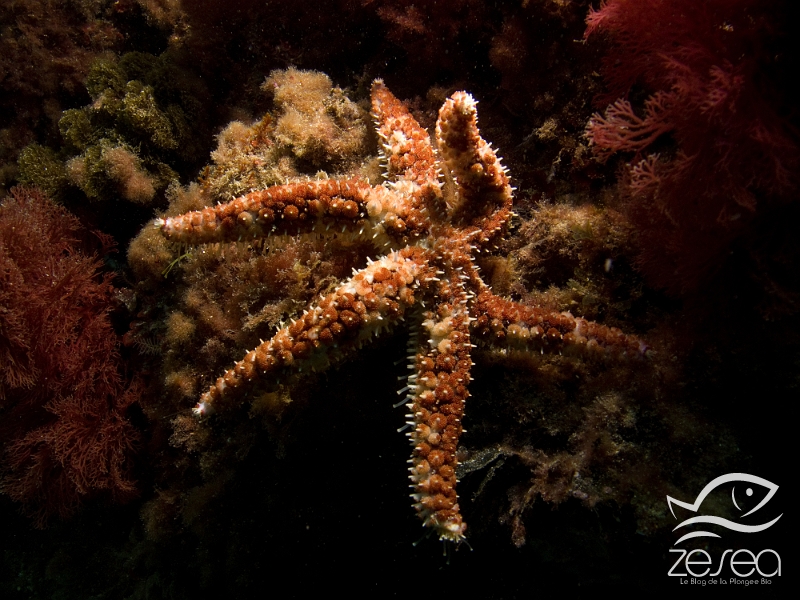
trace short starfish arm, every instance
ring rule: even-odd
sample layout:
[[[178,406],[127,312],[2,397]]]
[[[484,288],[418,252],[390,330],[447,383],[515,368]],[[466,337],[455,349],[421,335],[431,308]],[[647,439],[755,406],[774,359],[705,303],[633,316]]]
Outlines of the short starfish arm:
[[[367,206],[372,188],[362,179],[311,181],[270,187],[265,190],[255,191],[226,203],[177,216],[161,219],[157,223],[165,236],[170,240],[191,245],[216,242],[247,240],[285,234],[291,235],[316,230],[323,231],[332,226],[354,230],[369,226]]]
[[[429,228],[431,218],[444,217],[446,213],[439,170],[429,136],[407,109],[386,87],[379,78],[372,85],[372,107],[386,165],[387,185],[394,200],[386,206],[388,219],[399,218],[412,238],[424,235]]]
[[[637,337],[625,334],[617,328],[609,327],[578,317],[573,317],[569,312],[559,313],[522,305],[495,295],[485,289],[477,295],[475,310],[478,317],[471,325],[474,339],[488,345],[503,346],[529,351],[546,352],[585,352],[600,356],[610,354],[630,357],[642,357],[649,347]]]
[[[456,182],[459,196],[452,215],[452,221],[463,226],[469,225],[478,226],[481,230],[474,240],[484,245],[501,233],[510,217],[513,195],[506,171],[492,148],[480,136],[477,125],[476,101],[466,92],[456,92],[445,103],[440,110],[436,128],[436,134],[439,152],[450,174]]]
[[[414,358],[415,374],[409,378],[409,425],[414,427],[409,436],[414,447],[410,471],[416,509],[425,526],[432,527],[441,539],[459,542],[463,539],[466,526],[460,513],[456,491],[457,444],[462,431],[462,420],[472,364],[470,356],[471,347],[466,295],[460,285],[455,286],[443,281],[436,295],[445,300],[432,310],[425,313]]]
[[[371,94],[373,113],[387,162],[387,177],[390,182],[397,182],[401,180],[414,183],[422,187],[434,185],[439,188],[439,176],[435,156],[428,133],[418,123],[403,104],[387,89],[382,80],[378,79],[373,82]]]
[[[307,311],[290,325],[279,330],[270,340],[263,342],[219,378],[202,396],[194,411],[197,416],[206,415],[238,403],[243,393],[258,379],[286,372],[325,368],[334,359],[357,348],[387,327],[403,319],[406,311],[416,303],[415,290],[436,276],[434,270],[426,265],[422,249],[408,248],[388,255],[360,270],[347,282]]]

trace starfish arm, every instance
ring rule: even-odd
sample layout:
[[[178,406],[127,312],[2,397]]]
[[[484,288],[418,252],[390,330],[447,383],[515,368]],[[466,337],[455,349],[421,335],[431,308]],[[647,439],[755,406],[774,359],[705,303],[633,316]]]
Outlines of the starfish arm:
[[[473,338],[487,345],[505,346],[527,351],[550,352],[583,352],[600,356],[609,354],[631,357],[645,356],[648,346],[635,336],[625,334],[617,328],[609,327],[578,317],[574,317],[568,312],[560,313],[522,305],[495,295],[491,291],[485,290],[478,293],[475,310],[478,316],[472,324]]]
[[[410,468],[414,505],[424,525],[433,528],[440,538],[458,543],[463,540],[466,526],[460,513],[456,491],[457,444],[462,432],[462,422],[472,363],[467,296],[461,285],[441,282],[436,294],[440,300],[433,310],[425,312],[421,328],[417,333],[416,353],[413,357],[415,373],[409,380],[409,425],[414,429],[408,434],[414,448]]]
[[[387,179],[391,182],[405,181],[414,183],[421,187],[433,185],[440,188],[437,162],[428,133],[419,124],[404,105],[387,89],[382,80],[378,79],[373,82],[371,95],[373,116],[376,122],[377,132],[382,144],[383,152],[387,162]]]
[[[450,175],[455,181],[458,191],[457,203],[451,216],[452,223],[464,226],[476,226],[480,228],[475,237],[478,243],[485,245],[501,233],[511,215],[513,193],[506,170],[490,146],[480,135],[477,125],[476,101],[466,92],[456,92],[445,103],[440,110],[436,128],[436,134],[439,152]]]
[[[381,145],[381,154],[386,164],[387,187],[391,188],[402,205],[393,210],[404,220],[411,231],[427,230],[431,218],[443,218],[446,213],[442,193],[441,175],[429,135],[419,124],[404,105],[387,89],[382,80],[378,79],[372,85],[372,111]]]
[[[423,250],[416,248],[407,248],[401,251],[392,253],[370,264],[333,292],[324,297],[290,325],[282,328],[271,338],[250,351],[230,369],[223,374],[201,397],[194,409],[195,415],[200,416],[219,411],[227,405],[235,405],[253,382],[267,376],[309,368],[313,370],[326,368],[332,360],[360,347],[363,343],[404,318],[407,310],[416,303],[416,289],[435,277],[434,269],[426,266]]]
[[[292,235],[304,232],[318,231],[323,232],[332,226],[360,230],[371,227],[368,217],[368,202],[373,189],[365,181],[357,179],[301,182],[271,187],[265,190],[255,191],[226,203],[177,216],[160,219],[156,222],[167,239],[191,245],[216,242],[248,240],[275,235]]]

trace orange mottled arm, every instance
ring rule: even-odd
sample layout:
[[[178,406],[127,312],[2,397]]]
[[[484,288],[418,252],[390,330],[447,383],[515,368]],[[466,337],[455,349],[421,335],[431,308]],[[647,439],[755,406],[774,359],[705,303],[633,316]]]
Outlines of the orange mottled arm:
[[[472,323],[473,337],[478,341],[491,345],[505,344],[515,348],[545,352],[562,352],[586,351],[601,355],[607,353],[632,357],[640,357],[646,354],[648,347],[644,342],[635,336],[625,334],[617,328],[609,327],[578,317],[574,317],[568,312],[561,313],[522,305],[502,298],[484,289],[476,298],[477,317]]]
[[[373,84],[371,93],[373,114],[387,163],[387,177],[389,181],[395,182],[403,180],[422,186],[438,185],[438,170],[435,156],[428,133],[419,124],[404,105],[387,89],[382,80],[378,79]]]
[[[506,170],[491,147],[480,135],[477,125],[476,101],[466,92],[455,92],[440,109],[436,130],[438,145],[443,161],[457,185],[458,193],[451,217],[451,222],[465,226],[475,226],[479,229],[474,238],[478,243],[484,245],[501,233],[511,215],[513,193]]]
[[[410,411],[408,425],[414,427],[408,435],[414,448],[410,468],[414,506],[424,525],[433,528],[441,539],[458,543],[463,540],[466,527],[461,515],[456,490],[457,446],[461,434],[465,401],[469,395],[468,388],[472,363],[467,296],[464,291],[443,280],[436,293],[439,300],[433,310],[426,311],[417,339],[414,361],[415,373],[409,380],[408,407]]]
[[[217,379],[201,397],[194,409],[196,416],[202,416],[239,403],[243,392],[252,389],[251,382],[281,373],[288,374],[304,369],[321,370],[404,318],[406,311],[416,303],[418,288],[425,285],[435,277],[435,270],[427,265],[421,249],[407,248],[383,257],[354,274],[352,278],[307,310],[288,326],[282,328],[271,338],[250,351],[230,369]]]
[[[248,240],[275,235],[292,235],[314,231],[324,231],[332,226],[357,231],[366,226],[368,196],[371,190],[370,184],[358,179],[303,182],[271,187],[265,190],[255,191],[232,201],[174,217],[160,219],[156,222],[167,239],[191,245],[216,242]]]

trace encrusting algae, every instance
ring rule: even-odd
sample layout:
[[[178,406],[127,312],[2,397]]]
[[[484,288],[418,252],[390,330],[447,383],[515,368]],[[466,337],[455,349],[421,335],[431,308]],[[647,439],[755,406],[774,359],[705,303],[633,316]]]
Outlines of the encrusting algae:
[[[84,107],[64,111],[58,123],[64,146],[57,152],[34,143],[22,150],[19,160],[20,180],[41,187],[53,198],[62,198],[75,186],[92,202],[120,198],[133,203],[146,205],[157,204],[169,186],[177,184],[178,174],[174,169],[199,160],[196,132],[203,129],[206,117],[201,101],[205,94],[201,86],[181,74],[166,56],[158,57],[138,52],[130,52],[118,59],[98,58],[89,69],[86,86],[93,103]]]
[[[228,124],[218,136],[218,146],[211,154],[212,163],[202,175],[203,188],[214,198],[225,199],[239,196],[256,189],[263,189],[309,173],[323,172],[346,173],[358,169],[375,143],[368,112],[347,98],[341,89],[333,86],[329,77],[322,73],[291,68],[284,71],[273,71],[260,88],[273,98],[276,110],[249,126],[237,121]]]

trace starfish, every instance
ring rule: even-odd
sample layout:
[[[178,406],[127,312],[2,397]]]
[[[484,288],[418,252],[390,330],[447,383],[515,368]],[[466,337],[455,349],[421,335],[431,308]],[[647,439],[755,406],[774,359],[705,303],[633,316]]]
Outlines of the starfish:
[[[379,79],[372,85],[372,107],[386,168],[385,182],[375,186],[360,178],[296,182],[255,191],[224,204],[156,221],[166,239],[185,245],[247,241],[280,236],[330,232],[371,240],[379,256],[333,291],[308,307],[303,314],[248,353],[204,392],[193,410],[201,418],[240,403],[257,381],[307,369],[319,370],[357,350],[370,339],[408,318],[411,322],[410,361],[407,385],[399,393],[409,409],[407,427],[413,450],[410,470],[413,504],[422,521],[445,541],[462,542],[466,527],[460,512],[456,490],[457,449],[471,375],[473,349],[480,345],[528,353],[567,352],[603,356],[643,356],[647,347],[637,338],[585,319],[516,303],[494,294],[481,278],[474,255],[495,249],[512,216],[513,192],[506,169],[478,132],[476,102],[465,92],[455,92],[440,109],[435,134],[436,150],[427,132]]]

